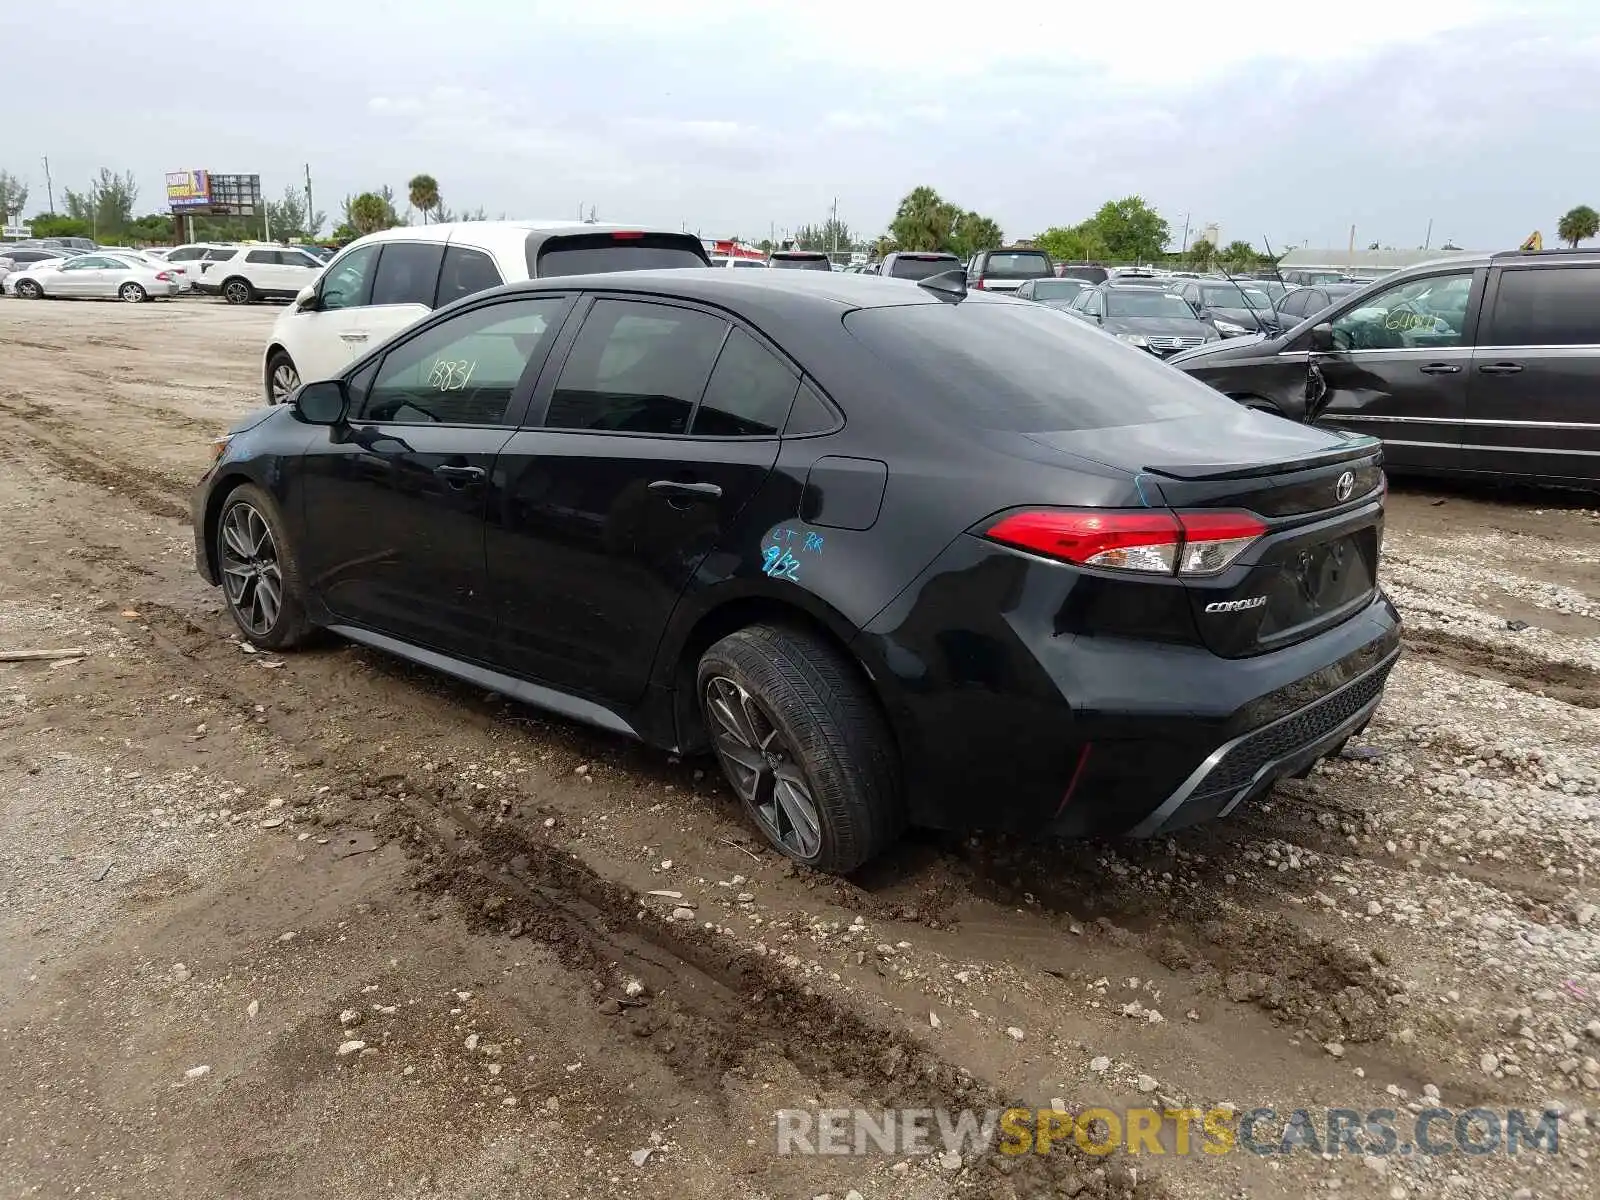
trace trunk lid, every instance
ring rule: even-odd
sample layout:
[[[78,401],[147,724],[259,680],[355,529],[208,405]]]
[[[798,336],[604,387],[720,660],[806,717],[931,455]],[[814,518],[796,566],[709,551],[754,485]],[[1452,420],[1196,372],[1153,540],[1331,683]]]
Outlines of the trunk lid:
[[[1312,636],[1364,610],[1376,591],[1383,518],[1381,443],[1371,438],[1340,438],[1323,431],[1243,410],[1222,428],[1183,420],[1117,428],[1029,435],[1059,450],[1134,471],[1145,504],[1183,511],[1226,510],[1252,513],[1268,528],[1229,568],[1214,576],[1181,576],[1202,642],[1216,654],[1233,659],[1268,652]]]

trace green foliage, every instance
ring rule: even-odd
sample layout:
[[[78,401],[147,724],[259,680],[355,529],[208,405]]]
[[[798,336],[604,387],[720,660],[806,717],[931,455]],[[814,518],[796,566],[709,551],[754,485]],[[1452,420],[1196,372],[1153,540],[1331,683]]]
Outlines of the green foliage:
[[[1141,197],[1134,195],[1104,203],[1089,222],[1110,258],[1125,261],[1153,261],[1161,256],[1170,237],[1168,222],[1147,205]]]
[[[977,249],[985,249],[1002,244],[1004,239],[1000,228],[993,220],[947,202],[930,186],[918,186],[901,201],[889,231],[895,244],[893,248],[908,251],[948,251],[964,257]]]
[[[28,185],[18,177],[5,170],[0,170],[0,223],[7,223],[14,215],[19,216],[24,211],[29,195]]]
[[[1235,240],[1222,249],[1219,254],[1220,261],[1230,271],[1237,272],[1257,269],[1259,262],[1259,256],[1250,244],[1241,240]]]
[[[827,252],[852,250],[854,239],[848,226],[833,216],[816,226],[806,225],[795,231],[794,240],[796,248]]]
[[[138,187],[131,172],[117,173],[103,167],[85,192],[77,192],[70,188],[64,189],[63,202],[67,215],[90,225],[90,236],[101,242],[114,242],[123,238],[133,223],[132,211],[138,196]]]
[[[1575,249],[1579,242],[1600,234],[1600,213],[1588,205],[1578,205],[1561,217],[1556,227],[1559,238]]]
[[[438,183],[434,177],[428,174],[422,173],[414,176],[408,183],[408,195],[410,204],[422,214],[424,224],[428,223],[429,213],[437,214],[441,207],[441,201]],[[445,219],[436,214],[435,220]]]
[[[40,212],[30,222],[33,232],[33,236],[37,238],[89,237],[93,236],[90,222],[59,214],[48,214]]]
[[[358,236],[397,226],[401,223],[391,201],[379,193],[367,192],[354,197],[348,205],[348,223],[357,231]]]
[[[1199,271],[1210,271],[1217,259],[1217,248],[1209,239],[1201,238],[1190,245],[1184,257],[1190,266]]]
[[[1107,259],[1109,253],[1096,225],[1092,219],[1071,227],[1053,227],[1036,239],[1036,244],[1047,252],[1053,260],[1060,262],[1089,262]]]
[[[267,201],[265,205],[267,221],[273,240],[304,240],[315,236],[315,232],[326,221],[326,214],[319,212],[308,215],[304,192],[298,187],[291,185],[286,187],[280,201]]]

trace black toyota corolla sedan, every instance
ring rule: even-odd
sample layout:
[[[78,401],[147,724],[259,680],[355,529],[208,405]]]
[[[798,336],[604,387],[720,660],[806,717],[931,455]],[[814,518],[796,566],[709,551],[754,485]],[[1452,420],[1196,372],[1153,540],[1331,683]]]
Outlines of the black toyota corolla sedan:
[[[198,565],[253,643],[288,650],[319,627],[581,721],[681,752],[712,750],[760,831],[785,855],[827,871],[849,871],[882,850],[906,824],[1028,832],[1156,834],[1223,813],[1337,749],[1371,718],[1398,650],[1398,618],[1376,581],[1385,487],[1377,443],[1249,411],[1147,355],[1038,305],[967,290],[959,272],[899,288],[841,273],[676,271],[537,280],[475,295],[436,312],[329,379],[242,421],[223,439],[193,501]]]

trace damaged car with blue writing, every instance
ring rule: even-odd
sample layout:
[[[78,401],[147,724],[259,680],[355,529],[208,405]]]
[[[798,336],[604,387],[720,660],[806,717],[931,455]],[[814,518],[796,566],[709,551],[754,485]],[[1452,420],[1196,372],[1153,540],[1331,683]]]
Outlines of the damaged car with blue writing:
[[[814,869],[848,873],[888,847],[908,825],[1037,834],[1158,834],[1222,814],[1337,751],[1370,720],[1399,649],[1399,619],[1377,584],[1385,486],[1379,444],[1250,412],[1150,356],[1036,304],[971,289],[958,271],[897,288],[844,273],[684,270],[539,279],[454,302],[222,436],[192,504],[198,566],[252,644],[289,651],[320,629],[664,750],[713,753],[751,820],[778,851]]]

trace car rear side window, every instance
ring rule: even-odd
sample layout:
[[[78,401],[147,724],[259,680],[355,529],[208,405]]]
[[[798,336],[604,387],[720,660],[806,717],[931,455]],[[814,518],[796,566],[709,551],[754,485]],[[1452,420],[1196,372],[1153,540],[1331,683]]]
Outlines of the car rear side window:
[[[386,355],[366,396],[359,420],[388,423],[503,425],[514,390],[531,363],[542,360],[568,301],[563,297],[540,297],[486,305],[454,316],[400,343]]]
[[[601,299],[594,303],[564,364],[544,423],[547,428],[668,435],[686,433],[693,408],[701,397],[728,330],[728,323],[702,312],[670,305]]]
[[[841,422],[834,412],[816,391],[810,381],[803,381],[796,396],[783,431],[784,437],[799,437],[830,432],[838,428]]]
[[[373,270],[380,249],[380,245],[372,244],[352,250],[330,266],[322,278],[319,290],[319,307],[324,310],[337,310],[367,305],[371,292]]]
[[[844,319],[847,330],[885,363],[909,402],[942,404],[953,421],[975,428],[1025,433],[1124,426],[1210,414],[1225,415],[1234,402],[1149,355],[1132,350],[1094,329],[1042,306],[969,301],[958,304],[930,303],[855,310]]]
[[[554,236],[530,235],[526,250],[530,277],[537,278],[650,269],[707,267],[710,262],[698,238],[688,235],[634,233],[620,232]]]
[[[247,263],[262,265],[280,265],[281,257],[277,251],[269,250],[252,250],[247,253],[245,259]]]
[[[444,248],[442,243],[389,242],[383,245],[369,303],[375,306],[384,305],[413,304],[431,308],[435,296]]]
[[[1005,252],[988,254],[982,265],[981,274],[985,278],[1018,279],[1045,277],[1053,274],[1049,257],[1043,253],[1029,252]]]
[[[773,256],[769,261],[769,267],[776,269],[832,271],[831,262],[824,256],[798,255],[800,256]]]
[[[735,327],[727,337],[701,401],[694,413],[690,433],[701,436],[773,436],[783,427],[800,381],[792,370],[747,333]]]
[[[1541,346],[1600,345],[1600,267],[1573,267],[1506,270],[1502,273],[1495,302],[1491,335],[1486,344],[1501,346]]]
[[[464,247],[450,246],[445,249],[438,289],[437,306],[441,307],[463,297],[501,285],[503,280],[493,258],[485,252]]]

